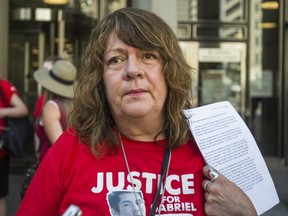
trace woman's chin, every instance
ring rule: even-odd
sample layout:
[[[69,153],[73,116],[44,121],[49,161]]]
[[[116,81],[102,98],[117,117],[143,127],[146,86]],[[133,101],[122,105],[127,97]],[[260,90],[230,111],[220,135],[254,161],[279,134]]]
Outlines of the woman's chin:
[[[147,109],[146,110],[144,106],[140,107],[139,106],[137,107],[129,107],[129,109],[125,109],[123,113],[128,117],[135,118],[141,118],[147,116],[151,110]]]
[[[130,111],[132,112],[128,112],[127,111],[126,116],[131,118],[140,119],[146,116],[147,116],[147,112],[139,111]]]

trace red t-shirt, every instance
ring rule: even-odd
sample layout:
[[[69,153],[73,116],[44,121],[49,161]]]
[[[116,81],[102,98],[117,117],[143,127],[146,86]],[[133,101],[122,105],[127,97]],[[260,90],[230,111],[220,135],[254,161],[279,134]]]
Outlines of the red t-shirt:
[[[0,88],[0,109],[4,107],[10,107],[11,100],[12,96],[14,93],[18,95],[17,89],[11,83],[6,80],[1,79],[0,82],[1,87]],[[2,128],[5,127],[5,120],[4,118],[0,118],[0,133],[2,133]],[[4,150],[0,149],[0,157],[3,157],[6,153]]]
[[[97,215],[110,215],[110,210],[107,201],[107,195],[109,191],[133,190],[121,147],[116,154],[108,154],[100,159],[95,158],[90,152],[89,148],[80,143],[78,137],[70,134],[66,131],[61,136],[55,144],[49,149],[41,163],[28,189],[16,215],[21,216],[27,215],[31,216],[46,215],[61,215],[72,204],[79,206],[84,216]],[[166,182],[165,191],[161,208],[161,214],[204,216],[204,191],[201,185],[203,179],[202,170],[204,163],[203,159],[193,139],[178,149],[172,152],[170,165]],[[143,142],[135,141],[122,137],[127,158],[133,180],[131,181],[143,192],[146,211],[146,215],[149,215],[151,205],[157,190],[157,183],[159,179],[161,171],[162,160],[164,152],[165,140],[160,141],[160,145],[150,142]]]

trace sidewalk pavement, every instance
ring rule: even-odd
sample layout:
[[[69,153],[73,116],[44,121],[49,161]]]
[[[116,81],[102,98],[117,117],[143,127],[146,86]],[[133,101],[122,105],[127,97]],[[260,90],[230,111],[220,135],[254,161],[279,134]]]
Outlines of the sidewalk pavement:
[[[280,201],[280,203],[262,215],[263,216],[284,216],[288,215],[288,167],[285,167],[283,163],[279,158],[269,157],[264,157],[275,185]],[[25,168],[29,166],[27,165],[33,162],[33,159],[30,158],[32,157],[28,157],[23,159],[11,159],[10,184],[10,192],[8,198],[8,216],[14,216],[21,201],[20,196],[21,185],[24,179]]]
[[[263,214],[263,216],[284,216],[288,215],[288,167],[284,166],[284,162],[278,158],[270,157],[264,157],[265,160],[273,180],[280,200],[280,203],[274,207],[270,210]]]

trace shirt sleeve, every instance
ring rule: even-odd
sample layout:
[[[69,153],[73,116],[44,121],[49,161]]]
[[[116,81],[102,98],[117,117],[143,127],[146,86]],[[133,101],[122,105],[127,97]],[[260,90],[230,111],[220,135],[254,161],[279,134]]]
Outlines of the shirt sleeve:
[[[6,80],[1,80],[1,93],[3,98],[3,102],[5,107],[9,107],[11,102],[11,99],[13,94],[17,94],[18,96],[18,92],[16,88],[16,87]]]
[[[59,166],[56,165],[60,163],[59,162],[58,158],[47,152],[46,158],[44,157],[39,166],[26,192],[18,210],[16,216],[30,216],[49,215],[53,216],[59,215],[59,207],[61,203],[62,197],[62,192],[60,180],[62,175],[59,172]]]
[[[62,215],[70,203],[68,200],[66,205],[63,201],[65,197],[69,200],[70,197],[67,198],[67,191],[73,179],[74,171],[74,163],[75,155],[78,155],[80,145],[76,136],[72,136],[69,132],[65,131],[59,138],[52,147],[48,150],[40,164],[27,190],[16,214],[16,216],[30,216],[49,215],[53,216]],[[74,195],[78,196],[79,194]]]

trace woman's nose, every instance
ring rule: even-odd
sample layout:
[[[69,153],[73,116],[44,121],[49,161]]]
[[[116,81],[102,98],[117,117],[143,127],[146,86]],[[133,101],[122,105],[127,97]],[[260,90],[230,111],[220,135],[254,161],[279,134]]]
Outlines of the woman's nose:
[[[143,77],[145,73],[143,67],[142,63],[141,65],[141,60],[136,57],[129,57],[129,59],[128,59],[125,71],[125,79],[130,80],[130,79],[141,78]]]

